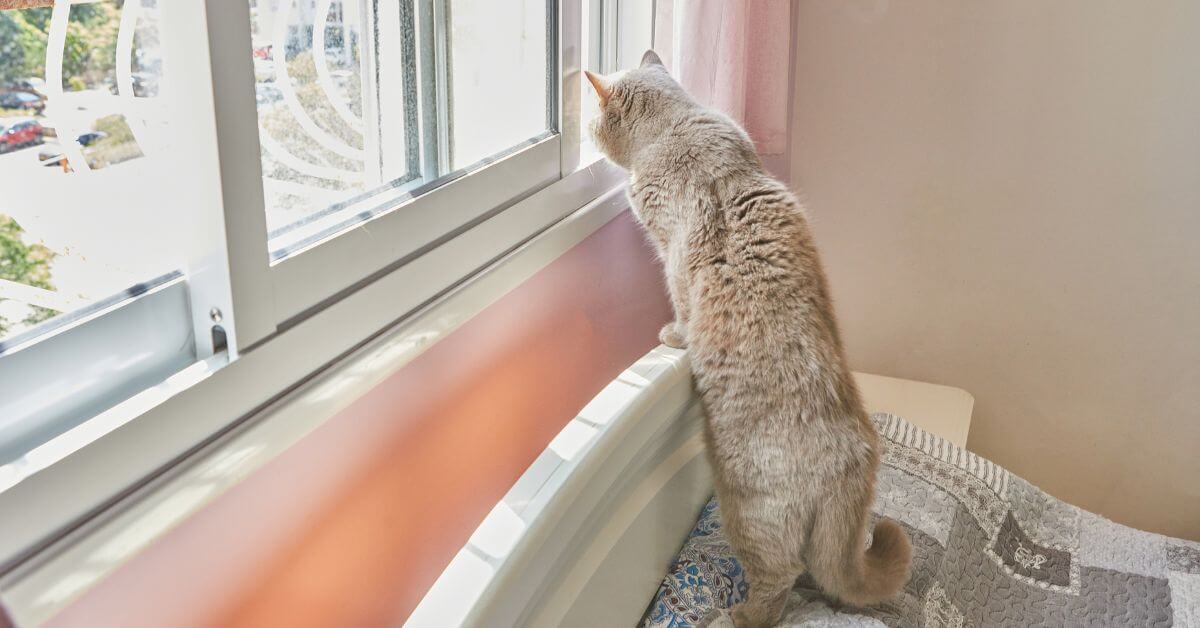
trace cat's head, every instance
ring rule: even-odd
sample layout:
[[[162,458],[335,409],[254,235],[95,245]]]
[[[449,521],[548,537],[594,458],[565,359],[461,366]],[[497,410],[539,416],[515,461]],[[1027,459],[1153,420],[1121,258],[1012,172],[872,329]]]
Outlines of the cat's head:
[[[670,124],[672,119],[681,109],[692,105],[686,93],[670,75],[657,54],[649,49],[644,55],[638,68],[619,73],[602,76],[589,72],[584,72],[594,88],[600,107],[600,113],[589,125],[590,133],[597,147],[613,162],[625,168],[632,167],[636,150],[654,141]]]

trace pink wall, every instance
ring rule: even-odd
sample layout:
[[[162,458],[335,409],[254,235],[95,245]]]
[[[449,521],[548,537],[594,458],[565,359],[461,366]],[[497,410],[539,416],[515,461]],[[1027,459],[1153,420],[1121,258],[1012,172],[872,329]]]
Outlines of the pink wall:
[[[250,478],[170,532],[55,618],[54,626],[264,626],[396,625],[408,614],[485,515],[566,422],[613,377],[657,343],[656,332],[670,315],[658,265],[631,216],[625,212],[434,346]]]

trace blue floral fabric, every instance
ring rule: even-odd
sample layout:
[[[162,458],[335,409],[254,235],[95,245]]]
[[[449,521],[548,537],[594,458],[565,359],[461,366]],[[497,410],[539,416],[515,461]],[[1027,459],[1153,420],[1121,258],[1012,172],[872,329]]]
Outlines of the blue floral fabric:
[[[662,628],[685,628],[698,625],[711,610],[722,608],[730,608],[743,600],[747,592],[747,586],[742,569],[722,531],[718,505],[714,497],[705,505],[696,524],[675,562],[664,579],[643,623],[645,627]]]

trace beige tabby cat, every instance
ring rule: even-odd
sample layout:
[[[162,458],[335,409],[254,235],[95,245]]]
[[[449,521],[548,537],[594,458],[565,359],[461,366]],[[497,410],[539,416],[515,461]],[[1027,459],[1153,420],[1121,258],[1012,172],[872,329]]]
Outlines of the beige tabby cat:
[[[750,585],[748,599],[733,611],[737,627],[771,626],[779,620],[793,582],[807,569],[826,593],[850,605],[871,605],[896,595],[909,579],[912,546],[897,523],[880,519],[867,550],[867,531],[881,444],[864,410],[843,353],[825,279],[803,209],[788,188],[765,173],[747,134],[725,115],[697,104],[670,76],[652,50],[644,56],[641,67],[614,78],[587,74],[599,97],[602,111],[590,128],[596,142],[607,157],[630,172],[629,192],[634,210],[663,259],[676,318],[659,335],[664,344],[689,348],[693,372],[707,412],[706,435],[724,526]]]

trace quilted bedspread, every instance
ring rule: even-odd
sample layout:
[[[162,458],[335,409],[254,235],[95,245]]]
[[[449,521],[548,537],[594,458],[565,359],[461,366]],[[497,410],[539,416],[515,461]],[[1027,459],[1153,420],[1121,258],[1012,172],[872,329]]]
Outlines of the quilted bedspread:
[[[892,415],[873,415],[887,448],[877,485],[876,513],[900,521],[915,546],[912,578],[899,598],[874,608],[843,607],[824,598],[808,577],[802,577],[793,589],[782,626],[1194,626],[1200,628],[1200,543],[1174,539],[1125,527],[1055,499],[997,465],[927,433]],[[674,628],[701,625],[729,625],[726,610],[746,597],[748,583],[722,532],[719,505],[709,501],[647,612],[643,626]]]

